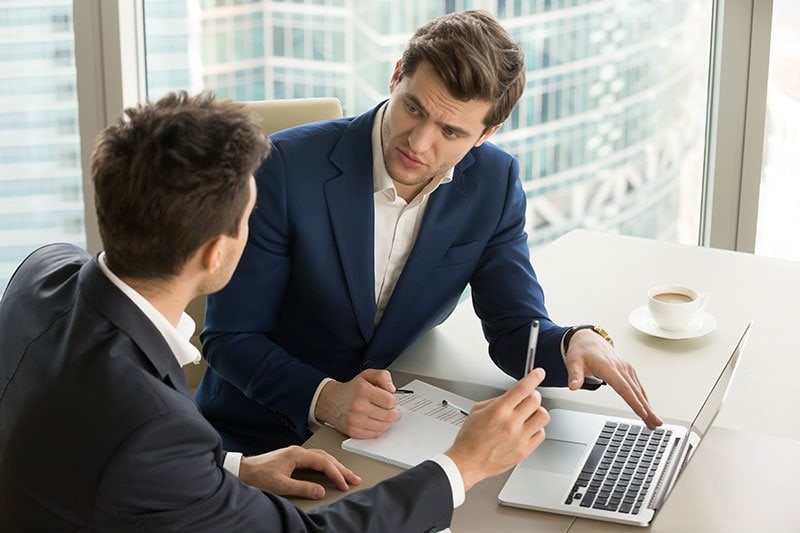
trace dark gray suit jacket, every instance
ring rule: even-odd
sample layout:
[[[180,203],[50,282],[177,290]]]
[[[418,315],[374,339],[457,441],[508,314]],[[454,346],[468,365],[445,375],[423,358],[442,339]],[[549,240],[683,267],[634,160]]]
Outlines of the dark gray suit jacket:
[[[280,497],[248,487],[222,468],[224,456],[219,435],[202,417],[191,398],[182,372],[162,336],[142,312],[107,279],[94,258],[72,245],[51,245],[34,252],[17,270],[0,302],[0,531],[129,530],[160,531],[422,531],[448,527],[452,513],[452,493],[441,467],[429,461],[369,490],[360,491],[333,504],[305,514]]]

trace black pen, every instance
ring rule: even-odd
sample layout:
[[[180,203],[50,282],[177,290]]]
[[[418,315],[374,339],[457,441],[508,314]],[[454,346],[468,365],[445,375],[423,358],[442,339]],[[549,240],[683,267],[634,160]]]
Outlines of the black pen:
[[[445,399],[442,400],[442,405],[450,407],[455,409],[465,416],[469,416],[469,412],[463,408],[460,407],[456,405],[451,402],[449,402]]]
[[[537,346],[539,329],[539,321],[534,319],[531,323],[529,337],[526,361],[524,371],[525,376],[533,370],[535,362],[535,355]]]

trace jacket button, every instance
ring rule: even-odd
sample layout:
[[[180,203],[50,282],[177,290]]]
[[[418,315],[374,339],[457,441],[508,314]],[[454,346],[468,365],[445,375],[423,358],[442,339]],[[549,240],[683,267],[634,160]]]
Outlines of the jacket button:
[[[361,370],[365,370],[367,369],[372,368],[372,361],[368,360],[364,360],[361,365]]]

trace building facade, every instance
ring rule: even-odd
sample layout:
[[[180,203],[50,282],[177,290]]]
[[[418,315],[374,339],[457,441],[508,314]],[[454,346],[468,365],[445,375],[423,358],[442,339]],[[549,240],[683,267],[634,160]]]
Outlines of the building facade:
[[[529,199],[528,230],[532,247],[540,246],[575,228],[583,227],[682,242],[697,243],[703,158],[710,17],[710,3],[699,0],[531,0],[526,2],[497,0],[450,1],[334,0],[279,1],[275,0],[188,0],[186,11],[199,17],[199,37],[186,55],[203,59],[187,62],[202,69],[200,77],[193,72],[191,89],[212,88],[223,96],[244,100],[333,96],[341,99],[346,115],[362,112],[387,96],[391,72],[413,30],[439,14],[467,9],[485,9],[494,13],[524,48],[528,66],[526,91],[516,109],[493,141],[519,158],[523,181]],[[146,0],[146,6],[178,3],[165,0]]]
[[[587,228],[696,244],[699,224],[710,31],[710,0],[303,0],[144,0],[147,85],[151,100],[172,89],[215,90],[220,96],[244,100],[330,96],[340,98],[346,115],[363,112],[387,96],[391,72],[413,30],[440,14],[467,9],[485,9],[493,12],[525,50],[528,68],[526,92],[504,126],[491,140],[517,157],[528,200],[528,234],[534,249],[575,228]],[[0,288],[16,266],[38,244],[58,240],[84,244],[84,239],[71,0],[0,0],[0,117]]]

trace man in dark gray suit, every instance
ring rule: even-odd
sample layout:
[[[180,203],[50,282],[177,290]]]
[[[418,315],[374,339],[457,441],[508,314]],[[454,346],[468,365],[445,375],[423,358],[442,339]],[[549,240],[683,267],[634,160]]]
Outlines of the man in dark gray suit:
[[[180,366],[199,360],[199,352],[187,341],[195,326],[183,311],[192,298],[218,290],[229,280],[248,237],[248,218],[256,200],[253,174],[270,147],[240,105],[183,93],[169,95],[158,102],[130,109],[99,136],[91,165],[99,227],[105,251],[94,258],[77,247],[58,243],[34,251],[16,271],[0,303],[0,531],[76,530],[217,531],[427,531],[448,527],[453,509],[476,482],[508,469],[540,445],[548,418],[535,389],[545,375],[540,369],[530,374],[500,398],[476,405],[449,451],[382,483],[305,514],[277,494],[322,498],[323,486],[291,478],[297,467],[322,471],[343,491],[361,479],[325,452],[293,447],[250,458],[222,451],[219,435],[202,417],[191,398]]]

